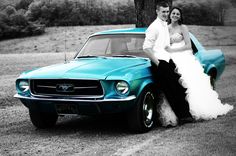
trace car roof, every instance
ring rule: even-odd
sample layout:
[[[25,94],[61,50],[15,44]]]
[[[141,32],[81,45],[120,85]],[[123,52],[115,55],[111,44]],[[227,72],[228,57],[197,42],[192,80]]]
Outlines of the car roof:
[[[92,37],[90,36],[102,35],[106,35],[121,34],[145,34],[145,32],[147,28],[145,27],[143,28],[132,28],[116,29],[112,29],[103,31],[97,32],[89,36]],[[190,35],[191,39],[193,36],[193,35],[191,32]]]
[[[144,35],[147,28],[145,27],[141,28],[129,28],[117,29],[113,29],[97,32],[89,36],[89,38],[95,36],[104,35],[108,35],[123,34],[142,34]],[[191,38],[198,48],[199,49],[203,49],[203,48],[196,38],[194,36],[192,33],[188,33],[190,34],[190,38]]]
[[[145,34],[145,32],[147,28],[126,28],[122,29],[113,29],[99,32],[93,33],[95,34],[90,35],[90,37],[93,36],[99,35],[103,35],[107,34],[105,35],[120,34]]]

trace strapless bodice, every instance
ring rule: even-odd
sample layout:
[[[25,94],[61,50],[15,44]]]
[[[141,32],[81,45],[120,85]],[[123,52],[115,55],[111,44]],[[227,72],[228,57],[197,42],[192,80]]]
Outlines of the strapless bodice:
[[[179,33],[175,33],[171,35],[170,34],[170,39],[171,45],[173,43],[177,43],[182,41],[183,39],[184,41],[183,35]]]

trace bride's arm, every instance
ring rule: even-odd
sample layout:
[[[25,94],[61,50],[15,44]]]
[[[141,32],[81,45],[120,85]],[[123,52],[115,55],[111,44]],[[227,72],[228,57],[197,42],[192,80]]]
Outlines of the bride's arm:
[[[189,31],[186,25],[182,25],[181,28],[181,29],[183,36],[185,44],[184,46],[177,48],[166,47],[166,50],[170,52],[178,52],[187,50],[191,50],[192,49],[191,44],[190,36],[189,35]]]

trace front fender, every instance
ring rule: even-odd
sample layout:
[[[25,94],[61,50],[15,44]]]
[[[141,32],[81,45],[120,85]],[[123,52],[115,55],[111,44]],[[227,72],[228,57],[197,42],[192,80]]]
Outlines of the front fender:
[[[132,83],[131,94],[133,94],[137,96],[138,98],[145,87],[150,85],[154,85],[154,81],[153,81],[152,77],[149,78],[136,80],[133,82]]]

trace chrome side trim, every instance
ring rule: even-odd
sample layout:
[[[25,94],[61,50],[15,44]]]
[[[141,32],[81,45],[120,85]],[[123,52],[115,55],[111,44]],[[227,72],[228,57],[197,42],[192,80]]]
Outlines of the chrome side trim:
[[[59,98],[61,99],[57,98],[59,99],[49,98],[39,98],[32,96],[28,97],[17,94],[14,95],[15,98],[24,99],[32,100],[47,101],[61,101],[76,102],[115,102],[130,101],[136,99],[136,96],[134,95],[129,96],[124,98],[116,99],[71,99]]]

